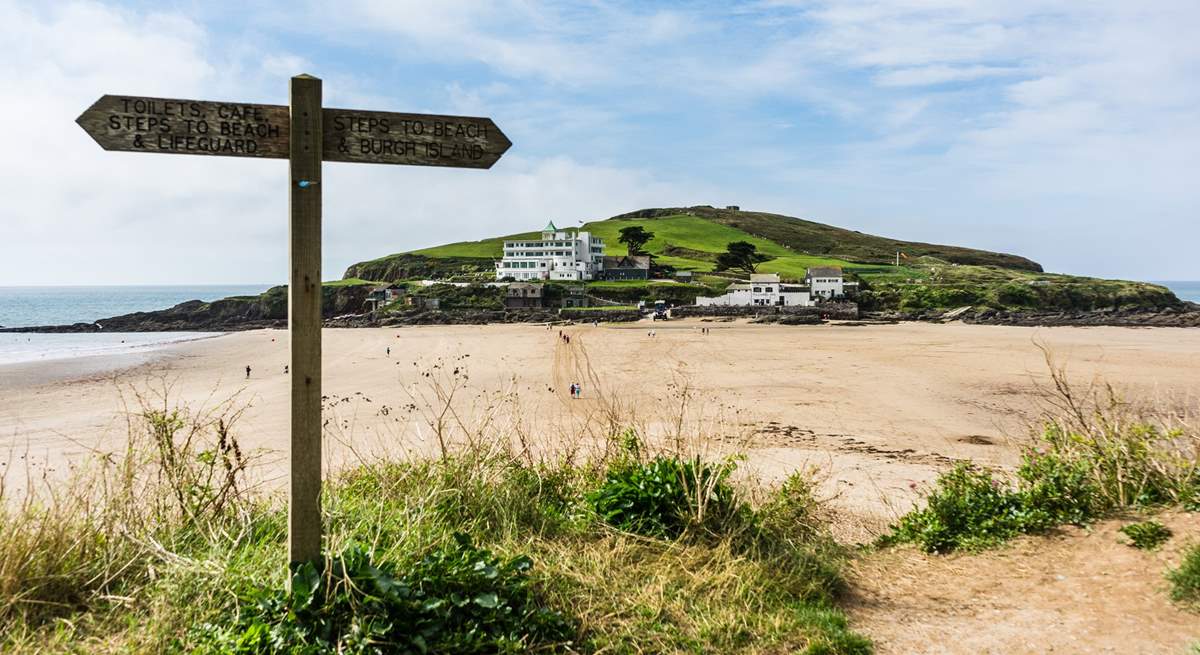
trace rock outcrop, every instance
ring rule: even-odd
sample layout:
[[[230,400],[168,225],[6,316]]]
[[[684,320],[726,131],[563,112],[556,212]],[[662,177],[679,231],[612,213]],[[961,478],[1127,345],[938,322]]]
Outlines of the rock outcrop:
[[[231,297],[209,302],[194,300],[184,302],[164,310],[134,313],[102,319],[91,323],[1,329],[5,332],[99,332],[230,331],[287,326],[287,286],[276,286],[257,296]],[[365,285],[323,286],[323,315],[327,318],[349,314],[362,313],[365,309],[365,300],[370,288]]]

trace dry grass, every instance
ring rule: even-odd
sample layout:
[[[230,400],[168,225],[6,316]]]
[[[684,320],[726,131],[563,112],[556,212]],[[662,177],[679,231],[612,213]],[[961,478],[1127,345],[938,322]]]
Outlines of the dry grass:
[[[649,460],[658,456],[725,460],[743,439],[732,421],[695,394],[681,375],[661,398],[631,405],[592,373],[581,339],[561,348],[561,388],[580,380],[588,393],[586,404],[560,396],[530,404],[511,388],[475,389],[465,360],[427,362],[421,385],[407,389],[407,407],[383,407],[365,397],[327,399],[326,437],[341,440],[353,459],[342,473],[330,474],[323,501],[330,554],[352,543],[365,545],[378,560],[404,567],[461,532],[501,554],[533,556],[537,583],[547,602],[579,618],[582,648],[598,652],[865,652],[866,642],[849,631],[832,602],[839,589],[843,551],[831,541],[807,480],[799,476],[783,494],[746,475],[738,481],[739,497],[761,506],[754,523],[741,518],[696,538],[654,539],[621,532],[600,522],[583,498],[617,459]],[[0,504],[0,649],[153,652],[186,649],[200,640],[193,626],[232,620],[252,589],[277,588],[284,583],[284,510],[278,497],[244,483],[255,459],[237,445],[237,422],[242,410],[236,398],[194,409],[172,405],[170,383],[157,379],[128,393],[128,442],[121,452],[102,453],[65,484],[25,490],[22,502]],[[394,430],[369,443],[353,430],[359,411],[394,417]],[[533,432],[530,412],[555,412],[550,434]]]
[[[1132,402],[1113,383],[1096,381],[1083,387],[1070,381],[1065,364],[1059,363],[1048,348],[1041,346],[1052,381],[1042,396],[1046,404],[1034,452],[1050,452],[1070,462],[1083,462],[1087,467],[1095,486],[1099,506],[1110,509],[1141,506],[1188,503],[1200,498],[1200,406],[1192,399],[1156,399],[1152,402]]]

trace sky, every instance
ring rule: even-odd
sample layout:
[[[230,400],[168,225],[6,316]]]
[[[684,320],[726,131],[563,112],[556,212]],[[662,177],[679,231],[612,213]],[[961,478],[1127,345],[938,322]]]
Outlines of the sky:
[[[103,93],[286,104],[289,77],[305,72],[322,78],[326,106],[491,117],[515,144],[490,171],[332,163],[324,166],[323,278],[336,279],[353,262],[420,247],[538,229],[551,219],[562,227],[642,208],[706,204],[780,213],[891,237],[1020,253],[1057,272],[1135,279],[1200,279],[1200,1],[927,0],[543,3],[511,0],[284,2],[60,2],[0,0],[0,118],[6,155],[0,161],[0,285],[282,283],[287,271],[287,168],[286,161],[103,152],[73,120]]]

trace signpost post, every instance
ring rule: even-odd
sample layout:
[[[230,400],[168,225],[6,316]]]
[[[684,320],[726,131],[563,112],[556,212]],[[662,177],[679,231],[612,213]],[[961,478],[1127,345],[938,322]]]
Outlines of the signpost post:
[[[322,314],[321,257],[322,161],[478,168],[489,169],[512,144],[490,118],[414,114],[322,108],[322,80],[304,74],[291,78],[289,106],[104,95],[78,118],[77,122],[104,150],[289,159],[289,290],[288,323],[290,341],[291,433],[289,448],[289,558],[292,565],[320,561],[322,537],[320,514],[321,462],[321,326]]]

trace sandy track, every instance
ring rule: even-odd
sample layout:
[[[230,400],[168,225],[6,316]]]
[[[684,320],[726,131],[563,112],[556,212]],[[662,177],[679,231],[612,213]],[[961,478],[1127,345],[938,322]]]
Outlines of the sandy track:
[[[1022,538],[1011,545],[983,553],[928,557],[912,548],[895,548],[872,554],[857,564],[848,608],[853,626],[875,639],[879,655],[918,653],[937,654],[1080,653],[1186,653],[1188,646],[1200,640],[1200,615],[1184,611],[1170,602],[1164,572],[1178,565],[1185,545],[1200,540],[1200,514],[1171,514],[1159,518],[1177,535],[1158,551],[1142,551],[1128,546],[1117,530],[1128,521],[1108,520],[1088,529],[1066,528],[1051,536]]]

